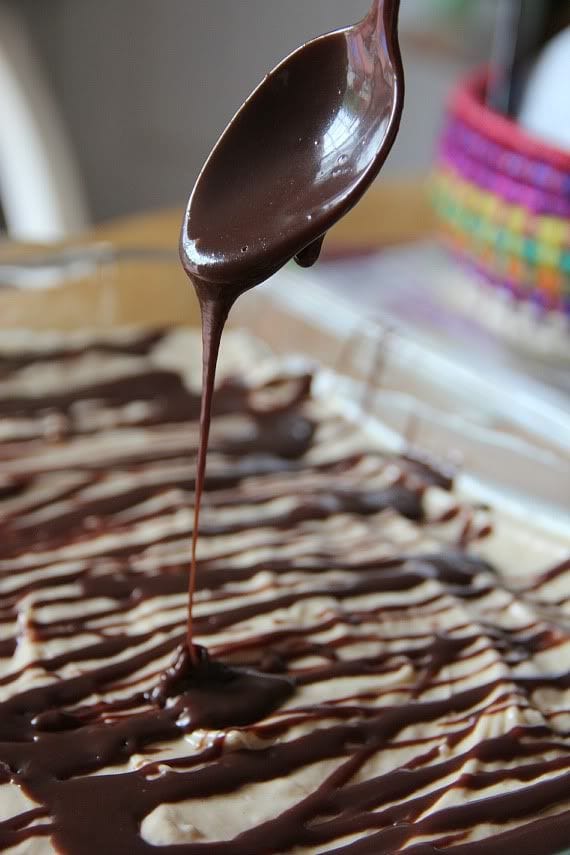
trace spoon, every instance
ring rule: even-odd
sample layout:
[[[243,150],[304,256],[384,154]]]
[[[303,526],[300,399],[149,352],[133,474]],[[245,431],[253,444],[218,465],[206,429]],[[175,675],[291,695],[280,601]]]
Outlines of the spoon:
[[[293,257],[304,267],[316,262],[325,233],[357,203],[381,168],[395,140],[403,107],[404,79],[397,34],[398,0],[375,0],[368,15],[357,24],[314,39],[291,54],[266,76],[230,122],[204,165],[189,200],[183,223],[180,248],[182,262],[200,295],[213,298],[216,291],[232,302],[239,294],[267,279]]]
[[[304,267],[316,262],[326,231],[357,202],[379,171],[395,139],[402,111],[403,74],[397,38],[398,0],[375,0],[367,17],[357,25],[317,38],[293,53],[270,73],[242,106],[214,148],[198,178],[185,213],[180,246],[181,260],[197,292],[202,318],[203,376],[189,582],[188,655],[183,661],[199,668],[200,652],[193,640],[193,604],[196,582],[200,509],[204,485],[216,366],[223,329],[230,307],[240,294],[268,278],[293,257]]]

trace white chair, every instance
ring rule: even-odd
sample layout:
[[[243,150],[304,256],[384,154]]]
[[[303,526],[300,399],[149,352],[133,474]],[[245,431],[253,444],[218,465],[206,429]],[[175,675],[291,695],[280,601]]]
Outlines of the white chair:
[[[28,35],[25,24],[16,8],[0,0],[0,201],[10,238],[31,241],[57,240],[85,228],[89,221],[86,201],[78,167],[61,118]]]

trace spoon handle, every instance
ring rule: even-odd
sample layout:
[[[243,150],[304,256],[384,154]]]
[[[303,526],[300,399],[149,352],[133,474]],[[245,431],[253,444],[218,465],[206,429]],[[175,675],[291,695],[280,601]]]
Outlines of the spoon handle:
[[[375,24],[378,28],[383,28],[388,33],[393,32],[397,22],[400,4],[400,0],[373,0],[371,8],[368,17],[373,20]]]
[[[375,41],[379,54],[389,57],[396,68],[401,68],[401,61],[398,37],[398,20],[400,0],[373,0],[371,8],[364,22],[366,28]],[[404,76],[402,70],[400,77]]]

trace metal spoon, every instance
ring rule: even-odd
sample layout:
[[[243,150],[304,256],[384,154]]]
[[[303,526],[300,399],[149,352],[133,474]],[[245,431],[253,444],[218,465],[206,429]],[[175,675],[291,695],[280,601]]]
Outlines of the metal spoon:
[[[403,72],[397,34],[398,0],[375,0],[368,15],[360,23],[311,40],[282,61],[259,85],[230,122],[204,165],[190,198],[183,223],[180,248],[183,265],[199,291],[235,296],[269,277],[294,256],[302,266],[316,262],[325,232],[354,206],[377,175],[395,140],[402,111],[404,92]]]

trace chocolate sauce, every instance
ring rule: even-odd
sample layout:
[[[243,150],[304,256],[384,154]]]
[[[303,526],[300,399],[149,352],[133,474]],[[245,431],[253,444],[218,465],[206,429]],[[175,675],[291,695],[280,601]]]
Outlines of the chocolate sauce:
[[[150,699],[165,708],[172,701],[178,715],[177,722],[190,731],[204,727],[213,729],[244,726],[261,720],[286,701],[293,691],[294,685],[292,680],[286,677],[261,673],[251,669],[233,667],[211,659],[205,648],[194,645],[192,658],[187,644],[183,644],[178,650],[172,665],[161,676],[159,684],[151,694]]]
[[[217,390],[213,416],[247,418],[254,433],[249,446],[241,433],[212,436],[208,500],[201,529],[205,550],[197,577],[195,631],[211,651],[196,650],[197,664],[190,660],[181,608],[187,588],[187,541],[192,525],[169,529],[169,514],[186,513],[195,485],[187,422],[172,422],[173,413],[186,413],[196,427],[200,401],[181,384],[149,369],[150,344],[136,379],[96,387],[95,410],[119,413],[146,388],[145,400],[158,402],[152,420],[144,409],[128,428],[145,441],[125,465],[100,448],[101,428],[80,435],[67,401],[60,395],[57,413],[70,413],[70,434],[60,441],[62,451],[87,441],[73,484],[59,479],[70,474],[68,465],[56,466],[49,438],[27,440],[27,456],[14,456],[11,442],[0,442],[0,459],[20,488],[0,498],[0,654],[4,660],[0,684],[0,785],[17,784],[34,804],[0,823],[0,849],[35,839],[66,853],[126,852],[145,855],[155,850],[140,837],[140,822],[159,806],[239,794],[242,787],[291,777],[318,763],[330,764],[316,787],[281,814],[254,824],[233,840],[223,838],[224,812],[220,812],[220,840],[184,843],[184,853],[259,855],[298,848],[337,853],[449,852],[453,855],[496,855],[498,850],[555,855],[570,838],[570,744],[556,716],[568,685],[567,674],[536,671],[541,657],[568,642],[566,629],[537,617],[518,629],[488,610],[488,598],[512,596],[491,567],[461,548],[418,549],[412,540],[390,539],[394,516],[429,539],[432,527],[424,508],[425,489],[453,490],[451,477],[426,460],[386,457],[372,448],[348,455],[334,448],[344,429],[335,417],[325,418],[322,431],[311,421],[310,383],[283,378],[278,406],[256,412],[246,386],[225,380]],[[553,578],[559,586],[570,564],[561,562],[534,580],[527,594],[540,600]],[[15,418],[42,420],[42,398],[21,400]],[[212,736],[193,752],[180,738],[202,728]],[[162,431],[179,427],[177,444],[165,457]],[[264,553],[245,559],[242,537],[253,538]],[[453,501],[445,519],[461,528],[463,509]],[[488,823],[498,828],[489,837],[475,840],[469,832]],[[229,746],[227,733],[258,744],[255,748]],[[481,647],[500,664],[498,672],[479,660]],[[180,745],[180,754],[164,760],[164,745]],[[390,470],[393,482],[379,489],[376,479]],[[396,743],[410,759],[391,762]],[[450,671],[458,663],[471,684]],[[539,698],[544,693],[555,699],[547,710]],[[366,770],[375,757],[382,758],[382,768]],[[71,398],[75,383],[61,379]],[[134,757],[144,758],[138,770],[129,765]],[[449,603],[458,603],[451,626]],[[84,525],[96,513],[98,526]]]
[[[197,669],[203,670],[205,666],[201,664],[199,655],[193,640],[193,603],[196,584],[197,560],[197,546],[199,531],[200,513],[205,477],[217,359],[224,325],[233,301],[228,298],[213,300],[207,290],[201,291],[199,284],[196,284],[196,292],[199,298],[202,322],[203,355],[202,378],[202,393],[200,415],[200,434],[196,470],[194,516],[191,549],[191,561],[189,581],[189,591],[187,645],[189,656],[180,658],[179,662],[186,661]]]
[[[206,652],[194,643],[194,622],[193,609],[197,570],[197,547],[200,528],[200,513],[205,480],[217,361],[224,327],[230,310],[237,296],[251,285],[233,285],[221,291],[209,283],[195,279],[194,284],[201,311],[203,348],[202,392],[200,414],[200,434],[196,468],[194,510],[189,581],[187,640],[185,646],[178,652],[176,661],[162,677],[160,687],[152,699],[163,698],[165,687],[184,686],[184,716],[195,727],[203,726],[216,727],[247,724],[271,712],[293,691],[293,684],[285,679],[231,669],[210,659]]]
[[[215,147],[199,177],[188,204],[181,235],[181,260],[196,290],[202,317],[203,351],[203,387],[190,570],[188,634],[189,661],[199,665],[193,646],[193,604],[196,581],[196,554],[217,358],[224,325],[233,303],[242,293],[263,282],[293,258],[304,268],[317,262],[327,229],[356,203],[386,158],[397,133],[403,103],[403,75],[397,35],[398,0],[375,3],[366,19],[353,27],[309,42],[272,72],[240,110]],[[337,123],[340,130],[333,136],[331,129]]]
[[[521,628],[486,606],[489,597],[516,598],[493,568],[466,551],[490,532],[457,502],[431,523],[424,504],[427,489],[453,490],[453,475],[418,457],[386,458],[377,451],[307,457],[322,439],[310,415],[310,378],[301,377],[294,392],[268,411],[256,412],[239,381],[225,382],[213,397],[216,363],[225,320],[237,296],[261,282],[293,256],[303,267],[316,262],[331,217],[329,199],[345,211],[357,199],[357,185],[343,197],[345,160],[316,181],[327,155],[322,142],[332,110],[321,94],[330,91],[339,110],[367,102],[357,59],[366,58],[376,22],[370,17],[354,39],[340,32],[300,53],[289,77],[278,69],[253,108],[251,101],[213,157],[224,168],[204,172],[185,224],[182,254],[200,300],[203,337],[203,389],[200,403],[174,372],[148,368],[162,333],[88,347],[100,354],[141,356],[140,373],[89,387],[62,381],[62,391],[41,398],[0,396],[0,414],[32,424],[30,439],[0,443],[0,459],[9,473],[0,481],[0,656],[9,663],[0,678],[0,786],[18,785],[34,806],[0,822],[0,850],[41,840],[68,855],[149,854],[157,849],[141,837],[141,823],[158,808],[238,795],[244,787],[291,778],[321,762],[320,778],[307,795],[300,786],[293,804],[227,840],[224,810],[220,811],[219,836],[160,848],[189,855],[271,855],[296,849],[349,855],[395,853],[470,855],[555,855],[570,839],[570,742],[558,720],[569,675],[545,672],[538,657],[569,642],[565,623],[537,617]],[[65,347],[0,359],[0,376],[9,378],[38,361],[74,364],[82,352]],[[211,414],[246,417],[251,432],[213,441],[210,452],[222,467],[206,475]],[[78,401],[116,418],[106,446],[96,444],[102,429],[79,418]],[[396,2],[385,0],[386,52],[399,65],[395,28]],[[525,593],[540,600],[542,588],[570,570],[566,562],[546,571]],[[200,434],[195,478],[185,429],[200,413]],[[191,527],[192,540],[188,624],[178,612],[189,583],[184,548]],[[458,522],[457,546],[437,546],[439,527]],[[266,140],[280,105],[280,158]],[[209,732],[197,749],[179,738]],[[181,523],[194,491],[193,526]],[[57,418],[57,436],[42,429],[46,416]],[[199,532],[206,548],[197,574],[196,549]],[[203,489],[209,490],[207,516],[199,525]],[[125,421],[126,404],[149,404]],[[277,171],[276,164],[296,164],[295,176]],[[181,756],[165,756],[164,743],[179,746]],[[136,442],[120,445],[123,428],[135,435]],[[340,425],[323,417],[329,438]],[[297,191],[304,183],[312,187],[309,201]],[[253,152],[255,182],[247,168]]]
[[[217,299],[223,294],[231,294],[233,298],[268,279],[293,257],[303,266],[316,262],[326,232],[357,203],[381,168],[395,140],[403,107],[404,83],[397,31],[399,0],[375,1],[368,16],[360,23],[313,40],[289,56],[270,73],[240,109],[218,141],[199,176],[189,201],[181,236],[181,256],[185,268],[199,288],[201,298]]]

